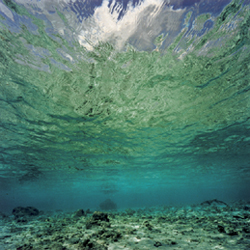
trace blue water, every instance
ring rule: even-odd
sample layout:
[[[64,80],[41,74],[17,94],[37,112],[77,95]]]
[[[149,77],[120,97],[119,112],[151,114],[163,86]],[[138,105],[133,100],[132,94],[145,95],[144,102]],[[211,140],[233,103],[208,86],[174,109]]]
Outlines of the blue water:
[[[225,201],[248,200],[250,195],[250,122],[249,73],[250,43],[250,1],[166,1],[156,0],[134,1],[36,1],[20,0],[14,1],[0,0],[0,197],[0,211],[8,213],[16,206],[31,206],[46,210],[57,209],[72,210],[80,207],[97,209],[100,203],[110,197],[117,204],[118,208],[198,203],[215,198]]]

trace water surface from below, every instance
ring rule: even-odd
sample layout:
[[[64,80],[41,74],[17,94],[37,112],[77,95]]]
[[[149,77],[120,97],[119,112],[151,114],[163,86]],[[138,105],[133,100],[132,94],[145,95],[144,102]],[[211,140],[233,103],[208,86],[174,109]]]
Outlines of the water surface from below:
[[[0,177],[1,212],[10,212],[14,206],[36,206],[40,209],[78,209],[83,203],[93,208],[107,198],[112,198],[120,208],[139,206],[200,203],[204,200],[217,198],[226,201],[249,199],[250,162],[249,83],[250,38],[249,33],[250,18],[249,1],[219,1],[215,4],[208,1],[174,1],[147,0],[140,2],[133,2],[98,1],[94,3],[75,1],[10,1],[2,0],[0,6]]]

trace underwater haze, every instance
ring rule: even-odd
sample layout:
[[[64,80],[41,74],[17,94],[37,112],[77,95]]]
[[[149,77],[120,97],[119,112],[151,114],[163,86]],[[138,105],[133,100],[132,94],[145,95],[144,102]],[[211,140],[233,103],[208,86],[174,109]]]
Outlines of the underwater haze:
[[[225,201],[250,200],[250,5],[250,0],[165,0],[115,0],[0,0],[0,211],[10,213],[15,206],[31,206],[46,210],[55,209],[72,210],[80,208],[98,209],[100,203],[107,199],[112,199],[119,209],[131,207],[200,203],[211,198]]]

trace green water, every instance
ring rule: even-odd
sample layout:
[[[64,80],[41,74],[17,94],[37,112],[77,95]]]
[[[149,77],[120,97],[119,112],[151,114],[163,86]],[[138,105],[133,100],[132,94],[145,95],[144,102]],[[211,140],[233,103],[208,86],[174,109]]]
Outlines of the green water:
[[[67,30],[64,34],[52,29],[44,16],[35,15],[21,5],[8,2],[14,17],[14,22],[3,14],[0,20],[0,176],[3,200],[7,203],[32,203],[39,193],[42,201],[49,193],[52,200],[55,195],[72,195],[81,192],[81,196],[92,197],[112,197],[122,203],[122,199],[135,193],[147,200],[147,195],[160,197],[166,190],[172,194],[176,191],[181,200],[192,191],[198,202],[205,197],[215,196],[220,189],[219,196],[233,199],[249,197],[250,129],[250,100],[249,96],[250,84],[250,37],[249,33],[250,19],[249,5],[243,5],[238,1],[232,1],[216,18],[208,13],[195,17],[192,31],[188,30],[191,12],[182,13],[186,24],[167,44],[168,35],[160,33],[152,39],[150,46],[142,48],[129,40],[119,49],[113,41],[87,41],[92,50],[81,45],[74,35],[74,30],[67,21],[68,16],[63,11],[57,10],[59,21]],[[212,28],[197,35],[208,20],[214,23]]]

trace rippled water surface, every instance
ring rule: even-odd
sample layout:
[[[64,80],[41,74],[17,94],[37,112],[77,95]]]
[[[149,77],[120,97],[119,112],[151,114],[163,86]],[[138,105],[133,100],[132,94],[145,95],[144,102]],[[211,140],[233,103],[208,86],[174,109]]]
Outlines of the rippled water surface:
[[[98,204],[107,197],[112,197],[120,206],[174,202],[199,201],[205,198],[223,198],[228,199],[249,198],[250,162],[250,10],[250,1],[169,0],[121,1],[77,1],[62,0],[58,1],[0,0],[0,176],[2,209],[6,209],[15,204],[65,205],[74,204],[81,200],[89,201],[89,206]]]

